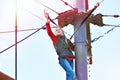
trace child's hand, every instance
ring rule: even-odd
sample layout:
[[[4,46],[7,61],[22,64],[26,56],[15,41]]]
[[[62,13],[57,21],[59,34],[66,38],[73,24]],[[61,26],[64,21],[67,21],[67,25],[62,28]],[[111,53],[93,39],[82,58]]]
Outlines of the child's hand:
[[[49,18],[49,15],[46,11],[45,9],[44,11],[44,15],[48,22]]]

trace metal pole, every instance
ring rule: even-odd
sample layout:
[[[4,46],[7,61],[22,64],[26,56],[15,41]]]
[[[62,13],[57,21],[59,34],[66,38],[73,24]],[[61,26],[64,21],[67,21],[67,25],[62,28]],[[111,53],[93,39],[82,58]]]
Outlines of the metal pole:
[[[17,20],[17,0],[15,0],[15,80],[17,80],[17,27],[18,29]]]
[[[86,31],[86,23],[85,23],[79,28],[80,24],[83,20],[84,19],[76,19],[74,24],[74,28],[75,32],[78,28],[80,29],[78,30],[74,36],[75,44],[75,53],[76,57],[75,64],[75,69],[77,80],[88,80],[87,65],[87,47],[85,46],[86,44],[85,40],[86,41],[87,40]],[[84,11],[85,13],[86,9],[86,0],[74,0],[74,6],[76,9],[77,7],[79,12]],[[79,43],[79,42],[83,42],[84,43]]]

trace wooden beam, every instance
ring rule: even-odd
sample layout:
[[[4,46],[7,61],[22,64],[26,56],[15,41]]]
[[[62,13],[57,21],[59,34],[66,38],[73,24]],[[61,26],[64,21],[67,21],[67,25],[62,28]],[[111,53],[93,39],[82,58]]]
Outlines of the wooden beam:
[[[13,78],[1,72],[0,73],[0,80],[15,80]]]

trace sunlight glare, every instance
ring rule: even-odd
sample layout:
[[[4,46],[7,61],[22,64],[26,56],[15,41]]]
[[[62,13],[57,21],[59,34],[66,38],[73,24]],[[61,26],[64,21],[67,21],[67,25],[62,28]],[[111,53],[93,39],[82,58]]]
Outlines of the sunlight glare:
[[[33,0],[18,0],[17,3],[18,7],[17,5],[18,9],[29,9],[30,8],[31,9],[33,5]]]

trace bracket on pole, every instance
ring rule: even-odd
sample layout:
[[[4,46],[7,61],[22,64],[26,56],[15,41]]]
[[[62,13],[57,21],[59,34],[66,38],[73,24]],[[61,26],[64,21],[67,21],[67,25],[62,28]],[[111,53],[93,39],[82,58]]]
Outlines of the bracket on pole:
[[[93,23],[91,24],[97,25],[101,27],[104,26],[103,21],[102,14],[96,14],[98,15],[93,15],[89,17],[87,21],[89,23]]]
[[[63,27],[69,25],[67,24],[72,24],[73,25],[76,14],[78,14],[78,9],[76,8],[69,10],[58,14],[60,15],[57,17],[59,26]]]

